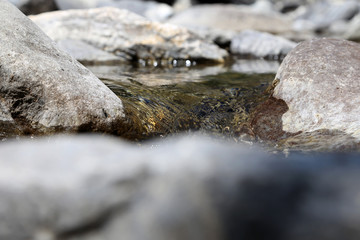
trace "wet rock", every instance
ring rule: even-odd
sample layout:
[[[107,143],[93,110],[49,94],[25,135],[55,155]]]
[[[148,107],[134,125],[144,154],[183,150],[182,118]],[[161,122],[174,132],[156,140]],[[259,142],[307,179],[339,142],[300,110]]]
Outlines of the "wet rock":
[[[32,17],[32,20],[47,34],[55,41],[67,39],[82,41],[97,48],[115,55],[126,55],[134,61],[141,59],[157,61],[179,59],[192,59],[202,61],[209,61],[222,62],[228,53],[215,45],[199,37],[183,28],[172,25],[153,22],[128,11],[115,8],[107,8],[103,8],[84,10],[75,10],[61,11],[50,13],[46,13]]]
[[[97,78],[88,70],[68,55],[58,49],[50,38],[43,33],[37,26],[12,5],[4,0],[0,0],[0,74],[1,84],[0,89],[1,115],[1,124],[15,124],[17,131],[23,134],[46,133],[63,130],[68,131],[99,131],[119,133],[126,131],[124,110],[121,100]],[[0,131],[8,131],[2,128]]]
[[[230,49],[233,54],[238,54],[243,56],[259,58],[271,59],[276,60],[284,58],[288,52],[293,49],[297,44],[284,38],[265,33],[250,30],[246,30],[237,35],[232,39]]]
[[[360,89],[358,82],[360,75],[359,59],[360,49],[360,45],[356,43],[344,40],[326,39],[317,39],[301,43],[289,53],[282,63],[276,76],[272,97],[282,104],[274,104],[277,107],[283,106],[281,111],[273,111],[274,117],[265,114],[266,106],[263,111],[264,117],[268,122],[258,125],[262,129],[269,131],[261,138],[267,138],[278,132],[296,135],[300,133],[308,133],[315,132],[314,138],[316,138],[317,131],[333,131],[337,132],[336,136],[340,137],[343,133],[342,139],[347,140],[350,146],[354,145],[354,138],[359,143],[360,133],[360,123],[358,118],[360,102],[358,96]],[[280,134],[272,139],[277,140],[288,136]],[[327,145],[326,140],[322,143],[330,149],[332,145]]]
[[[57,10],[57,6],[54,0],[9,0],[9,2],[13,4],[20,9],[23,13],[27,15],[34,14],[38,14],[44,12],[52,11]]]
[[[344,238],[354,240],[359,238],[360,230],[357,224],[360,219],[359,203],[357,199],[359,193],[360,168],[357,155],[336,154],[330,155],[291,155],[286,160],[279,156],[271,156],[254,147],[223,143],[201,137],[189,136],[174,140],[151,142],[141,147],[108,138],[91,136],[73,137],[68,136],[42,140],[6,143],[0,144],[0,191],[2,197],[0,203],[0,235],[2,239],[73,239],[84,240],[101,239],[116,240],[120,236],[130,240],[148,239],[153,240],[178,239],[215,240],[259,239],[265,236],[270,239],[302,239],[298,236],[307,236],[311,239],[331,240]]]
[[[220,44],[224,44],[229,43],[234,35],[244,30],[250,29],[277,34],[283,34],[291,30],[291,22],[285,17],[281,15],[273,13],[272,14],[260,13],[255,11],[250,7],[246,6],[213,4],[214,5],[202,5],[194,6],[184,11],[174,15],[174,16],[167,21],[173,24],[184,26],[206,38],[211,39]]]

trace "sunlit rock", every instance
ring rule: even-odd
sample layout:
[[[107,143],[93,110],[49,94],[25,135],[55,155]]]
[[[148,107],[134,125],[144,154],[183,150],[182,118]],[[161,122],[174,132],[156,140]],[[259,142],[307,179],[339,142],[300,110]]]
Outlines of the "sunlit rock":
[[[173,25],[153,22],[128,11],[115,8],[108,7],[103,8],[84,10],[71,10],[40,14],[31,18],[39,27],[55,41],[60,41],[66,39],[82,41],[97,48],[115,55],[126,55],[134,61],[141,59],[162,61],[161,60],[185,59],[204,61],[223,62],[225,57],[228,55],[226,51],[221,49],[212,43],[197,36],[184,28]]]

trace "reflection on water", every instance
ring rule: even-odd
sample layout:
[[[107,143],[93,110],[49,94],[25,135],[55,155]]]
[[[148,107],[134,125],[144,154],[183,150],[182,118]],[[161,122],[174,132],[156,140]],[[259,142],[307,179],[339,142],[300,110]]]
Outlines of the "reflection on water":
[[[128,117],[132,118],[134,123],[139,124],[136,129],[141,133],[135,138],[142,139],[154,136],[162,136],[190,130],[197,130],[228,137],[237,137],[240,130],[249,117],[249,112],[266,97],[262,94],[274,78],[274,74],[239,73],[231,70],[233,65],[215,65],[217,66],[176,67],[172,68],[121,66],[93,66],[89,67],[95,74],[121,98],[124,103]]]

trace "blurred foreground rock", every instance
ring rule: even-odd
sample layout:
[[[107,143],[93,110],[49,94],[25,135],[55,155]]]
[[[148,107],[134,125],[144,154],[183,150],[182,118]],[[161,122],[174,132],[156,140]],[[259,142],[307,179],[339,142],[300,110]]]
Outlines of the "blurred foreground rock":
[[[52,40],[47,36],[31,21],[12,5],[5,0],[0,0],[0,77],[1,81],[0,90],[0,138],[3,134],[7,136],[14,134],[39,134],[60,131],[100,131],[120,134],[128,131],[125,121],[125,114],[121,100],[94,75],[75,60],[57,48]]]
[[[283,240],[314,239],[330,240],[341,239],[357,240],[360,235],[358,224],[360,220],[359,195],[360,166],[355,155],[293,155],[286,159],[279,156],[267,155],[255,147],[234,145],[204,138],[191,136],[149,143],[140,147],[109,138],[89,136],[75,137],[67,136],[31,141],[4,143],[0,144],[0,196],[0,238],[11,240],[43,239],[62,240],[91,240],[98,239],[117,240],[121,238],[131,240],[165,240],[169,239],[206,240],[236,240],[240,239],[255,240],[264,238]]]
[[[360,50],[360,44],[344,40],[326,39],[316,39],[301,43],[289,53],[282,63],[276,75],[272,97],[259,108],[253,119],[253,129],[260,138],[270,140],[278,140],[303,133],[310,143],[318,139],[322,132],[334,139],[338,136],[339,141],[328,142],[329,149],[333,149],[332,144],[339,150],[359,146],[360,134],[360,122],[358,117],[360,113],[360,101],[359,97],[360,91],[360,62],[359,58]]]
[[[221,49],[212,43],[203,39],[183,28],[172,25],[153,22],[126,10],[122,10],[115,8],[108,7],[103,8],[84,10],[71,10],[40,14],[31,18],[39,27],[55,41],[60,41],[66,39],[82,41],[99,49],[108,52],[117,56],[128,56],[132,61],[145,60],[151,60],[155,64],[159,64],[163,61],[172,63],[172,60],[196,60],[203,61],[222,62],[227,55],[226,51]]]

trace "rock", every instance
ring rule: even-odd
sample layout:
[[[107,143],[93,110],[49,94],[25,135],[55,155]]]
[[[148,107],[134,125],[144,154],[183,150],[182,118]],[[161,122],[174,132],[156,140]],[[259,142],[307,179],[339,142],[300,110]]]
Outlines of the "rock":
[[[128,10],[135,13],[147,18],[153,21],[164,21],[169,18],[173,13],[174,15],[174,10],[169,5],[165,4],[158,3],[153,1],[142,1],[126,0],[122,0],[120,1],[113,1],[105,2],[101,1],[97,5],[97,7],[104,7],[109,6]]]
[[[57,46],[62,50],[68,53],[80,62],[87,65],[108,64],[116,64],[123,63],[129,60],[127,55],[121,56],[119,53],[119,56],[114,55],[94,47],[82,41],[69,39],[65,39],[57,42]]]
[[[353,240],[358,239],[360,235],[358,224],[360,217],[358,197],[360,193],[356,183],[360,181],[360,169],[357,155],[336,154],[292,155],[286,159],[278,155],[268,155],[257,148],[220,142],[202,137],[190,136],[158,142],[151,142],[140,147],[114,139],[95,136],[68,136],[39,140],[4,143],[0,144],[0,191],[2,197],[0,203],[0,235],[2,239],[66,239],[90,240],[99,239],[116,240],[120,237],[130,240],[148,239],[153,240],[177,239],[200,240],[226,240],[245,239],[254,240],[264,236],[270,239],[303,239],[298,236],[310,236],[316,239],[332,240],[341,238]]]
[[[247,30],[235,36],[231,42],[230,50],[234,54],[240,54],[238,55],[253,57],[258,58],[273,59],[275,60],[284,58],[288,52],[296,46],[296,43],[288,40],[284,38],[265,33],[249,30]]]
[[[354,139],[359,143],[360,133],[360,122],[358,116],[360,112],[360,101],[357,97],[360,93],[360,86],[358,80],[360,76],[360,62],[358,57],[360,53],[360,44],[344,40],[326,39],[315,39],[300,44],[288,54],[282,63],[276,75],[272,97],[274,99],[271,103],[267,102],[253,120],[253,130],[263,138],[276,140],[294,135],[314,132],[313,138],[321,131],[333,131],[339,137],[341,132],[345,139],[350,139],[349,145],[354,145]],[[270,114],[266,114],[265,110],[273,108]]]
[[[57,6],[54,0],[9,0],[9,2],[13,4],[20,9],[23,13],[27,15],[34,14],[38,14],[44,12],[52,11],[57,10]]]
[[[215,45],[199,37],[183,28],[172,25],[152,22],[144,18],[125,10],[108,7],[98,9],[61,11],[50,13],[45,13],[31,18],[39,27],[55,41],[67,39],[82,41],[95,47],[115,55],[127,55],[134,61],[141,59],[156,61],[179,59],[192,59],[200,61],[207,61],[222,62],[227,55],[226,51],[219,48]]]
[[[56,0],[60,10],[80,9],[84,9],[104,7],[114,7],[128,10],[135,13],[154,21],[163,21],[169,17],[173,14],[173,9],[169,5],[152,1],[130,0],[97,0],[83,1],[61,0]]]
[[[121,100],[97,78],[88,70],[68,55],[58,49],[50,38],[43,33],[37,26],[6,0],[0,0],[0,77],[1,81],[0,94],[1,111],[0,116],[1,121],[0,126],[10,124],[15,126],[17,131],[23,134],[37,134],[58,131],[100,131],[116,133],[120,134],[127,131],[123,106]],[[1,128],[0,132],[8,130]]]
[[[169,23],[184,26],[206,38],[211,39],[220,44],[226,44],[226,42],[230,42],[232,37],[241,31],[249,29],[277,34],[283,34],[291,30],[291,22],[285,16],[276,14],[269,14],[256,12],[250,7],[246,6],[213,4],[214,5],[202,5],[194,6],[184,11],[174,15],[173,17],[168,20]]]
[[[347,27],[343,36],[343,38],[345,38],[349,40],[358,41],[360,40],[360,14],[359,14],[356,16],[350,21],[348,26]]]
[[[304,23],[300,24],[297,22],[306,22],[308,27],[317,32],[322,32],[326,30],[333,23],[337,21],[344,20],[348,20],[355,16],[359,11],[360,6],[358,2],[354,0],[344,1],[331,1],[325,0],[327,1],[318,1],[313,4],[309,5],[305,13],[297,18],[294,23],[296,31],[301,31],[303,30],[299,27],[304,25]]]
[[[60,10],[78,9],[82,9],[95,8],[100,1],[101,0],[78,0],[74,1],[70,0],[55,0],[56,3]]]

